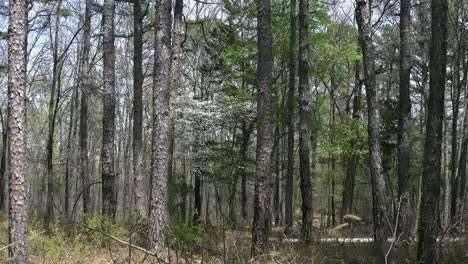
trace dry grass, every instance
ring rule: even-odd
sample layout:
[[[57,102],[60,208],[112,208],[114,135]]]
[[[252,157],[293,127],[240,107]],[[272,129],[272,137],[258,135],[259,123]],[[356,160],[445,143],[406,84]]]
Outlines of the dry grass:
[[[234,263],[320,263],[315,260],[313,247],[306,247],[298,243],[291,244],[281,243],[274,231],[272,239],[270,254],[257,259],[250,259],[250,229],[246,229],[233,231],[214,227],[204,228],[204,235],[193,247],[191,251],[185,255],[175,248],[170,253],[162,251],[159,255],[163,261],[159,261],[155,258],[135,249],[129,251],[129,247],[112,240],[97,243],[91,232],[77,232],[65,233],[59,229],[51,236],[47,236],[38,228],[33,225],[30,228],[30,263],[50,263],[77,264],[81,263],[88,264],[121,263]],[[7,246],[7,236],[8,228],[4,217],[0,216],[0,248]],[[7,249],[2,249],[0,253],[0,263],[8,263],[7,254]],[[130,253],[131,257],[129,262]]]

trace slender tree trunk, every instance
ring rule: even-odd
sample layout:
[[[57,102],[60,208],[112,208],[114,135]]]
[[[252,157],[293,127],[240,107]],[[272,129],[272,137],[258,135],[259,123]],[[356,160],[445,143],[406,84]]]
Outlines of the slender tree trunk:
[[[457,202],[458,194],[460,183],[460,179],[457,175],[458,165],[458,154],[459,156],[458,147],[458,125],[459,111],[461,92],[461,87],[459,86],[460,80],[460,69],[459,65],[460,61],[459,56],[459,49],[455,53],[455,58],[453,64],[452,85],[452,103],[453,107],[452,112],[452,119],[451,142],[450,172],[451,197],[450,208],[450,222],[454,222],[457,212]]]
[[[194,207],[193,222],[198,225],[201,221],[202,203],[201,195],[202,197],[201,182],[202,175],[201,168],[202,170],[201,160],[198,156],[198,150],[200,146],[200,138],[199,133],[200,132],[196,131],[195,139],[194,154],[195,159],[194,162],[194,179]]]
[[[2,112],[1,108],[0,110],[0,114],[2,129],[2,147],[1,151],[0,170],[0,211],[4,211],[5,207],[5,186],[6,180],[5,182],[6,176],[5,177],[6,166],[6,156],[8,155],[7,150],[7,139],[8,141],[7,132],[7,124],[4,119],[5,118],[6,118]]]
[[[296,62],[297,58],[296,55],[297,41],[296,30],[297,32],[296,0],[290,0],[290,36],[289,59],[289,87],[287,96],[287,121],[288,133],[287,156],[286,186],[285,197],[285,231],[286,235],[290,236],[292,232],[293,222],[293,212],[294,182],[294,122],[295,118],[294,114],[295,102],[294,98],[295,90],[295,84],[296,78],[295,74],[296,70]]]
[[[168,201],[168,192],[169,152],[171,138],[170,131],[170,119],[171,115],[170,110],[171,83],[170,79],[171,67],[171,23],[172,25],[171,9],[172,5],[171,0],[156,0],[156,18],[155,23],[156,27],[154,48],[155,52],[154,61],[155,68],[153,78],[153,119],[152,142],[152,164],[151,168],[152,186],[150,206],[150,245],[152,250],[157,251],[166,247],[166,226],[168,223],[169,214]]]
[[[247,153],[251,135],[253,128],[254,124],[252,121],[247,127],[245,120],[242,123],[242,142],[240,148],[240,167],[239,172],[241,179],[241,212],[242,218],[245,222],[247,219],[247,173],[246,169],[247,163]]]
[[[66,151],[65,174],[64,201],[64,211],[65,217],[68,217],[70,209],[69,207],[70,203],[70,176],[72,172],[70,168],[71,150],[72,146],[73,128],[75,116],[75,107],[74,103],[77,99],[78,93],[78,89],[74,89],[72,97],[70,103],[70,112],[68,130]]]
[[[8,247],[11,263],[20,264],[25,264],[29,263],[29,251],[27,201],[27,194],[25,144],[25,127],[26,123],[25,116],[26,82],[26,48],[25,48],[27,37],[27,2],[20,0],[11,0],[9,3],[9,17],[8,74],[8,115],[7,119],[8,125],[8,163],[9,185],[9,211],[8,218],[9,234]]]
[[[103,59],[103,77],[104,81],[103,94],[102,145],[101,156],[102,178],[102,211],[104,215],[112,219],[115,218],[116,210],[116,196],[114,192],[115,187],[114,156],[115,124],[115,57],[114,32],[115,0],[105,0],[103,12],[103,48],[104,52]]]
[[[83,48],[81,72],[81,99],[80,116],[79,135],[81,178],[81,187],[83,194],[83,213],[85,216],[91,213],[90,187],[89,174],[88,151],[88,95],[90,92],[89,69],[90,71],[89,62],[91,30],[91,16],[92,0],[86,0],[85,15],[83,29]]]
[[[311,93],[309,85],[309,34],[308,23],[309,4],[308,0],[299,0],[299,54],[298,58],[299,64],[299,116],[300,120],[299,141],[300,180],[300,185],[302,201],[302,219],[301,238],[306,242],[310,242],[312,235],[312,225],[313,221],[312,208],[312,189],[310,177],[310,152],[311,138],[310,123]]]
[[[269,240],[270,216],[270,172],[272,145],[272,112],[271,105],[272,71],[273,66],[272,51],[273,39],[271,27],[271,4],[270,0],[257,0],[257,36],[258,56],[257,81],[258,85],[257,104],[257,148],[256,153],[257,157],[255,190],[254,201],[254,211],[252,235],[252,243],[251,252],[253,256],[265,254],[268,250]]]
[[[134,16],[133,14],[134,30],[134,36],[133,43],[134,47],[133,62],[133,84],[134,88],[133,109],[133,143],[132,147],[133,151],[133,161],[135,204],[134,212],[143,216],[147,216],[147,195],[143,172],[142,142],[143,124],[143,105],[142,101],[143,93],[143,80],[144,82],[142,59],[143,61],[143,23],[142,0],[134,0],[133,4]]]
[[[402,0],[400,3],[400,53],[399,108],[400,113],[399,117],[398,128],[398,184],[399,210],[400,218],[399,229],[403,231],[404,236],[408,237],[410,231],[409,210],[409,177],[410,155],[411,150],[409,129],[411,114],[410,83],[410,75],[412,63],[411,58],[411,0]]]
[[[374,46],[372,38],[372,27],[370,21],[371,13],[369,9],[370,2],[363,0],[356,0],[356,16],[359,32],[359,36],[363,57],[364,73],[366,90],[368,119],[368,135],[370,170],[372,189],[373,211],[374,239],[374,243],[376,258],[376,262],[383,263],[385,260],[385,243],[386,239],[385,228],[385,181],[382,172],[381,144],[380,141],[380,118],[378,106],[377,95]]]
[[[431,0],[431,23],[432,29],[430,55],[430,87],[428,105],[428,116],[426,126],[426,139],[424,147],[423,175],[422,198],[420,212],[420,222],[418,234],[418,251],[417,256],[418,262],[429,263],[437,263],[436,244],[436,240],[439,233],[439,227],[438,223],[439,213],[439,206],[441,161],[442,127],[444,111],[444,100],[447,54],[447,15],[448,5],[447,0]]]
[[[62,1],[59,1],[56,8],[56,14],[54,38],[52,43],[53,49],[53,61],[52,84],[50,91],[50,94],[48,110],[48,134],[46,150],[46,161],[47,189],[46,212],[44,216],[44,226],[49,234],[52,232],[54,220],[54,213],[53,177],[53,156],[54,144],[55,122],[55,108],[56,100],[59,100],[59,94],[56,96],[59,74],[59,63],[58,45],[60,21],[59,11],[61,7]]]
[[[342,219],[344,215],[353,213],[353,208],[354,190],[356,170],[357,169],[358,155],[357,153],[358,149],[357,140],[352,138],[351,145],[352,153],[346,162],[346,168],[344,185],[342,201],[341,218]],[[355,62],[355,84],[354,88],[353,109],[352,117],[353,119],[353,129],[359,139],[359,130],[357,122],[361,117],[361,96],[362,86],[363,82],[361,81],[360,72],[360,67],[359,62]]]

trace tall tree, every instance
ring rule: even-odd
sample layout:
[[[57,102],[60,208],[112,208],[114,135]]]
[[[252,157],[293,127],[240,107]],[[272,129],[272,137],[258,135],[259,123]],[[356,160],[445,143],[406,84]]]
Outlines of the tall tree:
[[[12,263],[19,264],[29,263],[29,249],[28,226],[26,168],[25,145],[25,122],[26,76],[26,51],[27,29],[27,1],[23,0],[11,0],[9,3],[9,14],[8,65],[8,115],[7,119],[8,125],[8,163],[9,185],[9,242],[8,240],[9,256]]]
[[[272,51],[273,39],[271,27],[271,4],[270,0],[257,0],[257,38],[258,56],[257,81],[258,85],[257,94],[257,120],[256,175],[254,201],[254,211],[252,235],[252,244],[251,251],[252,255],[260,255],[267,252],[268,248],[270,221],[270,173],[272,146],[272,118],[271,99],[272,77],[273,60]]]
[[[410,140],[409,129],[411,114],[410,83],[411,63],[411,0],[400,0],[400,65],[399,96],[399,110],[400,112],[398,126],[398,189],[400,222],[399,225],[405,236],[409,234],[410,227],[408,201],[409,203],[409,176],[410,154]]]
[[[133,86],[134,91],[133,108],[133,159],[134,181],[135,205],[135,209],[137,213],[144,215],[147,213],[146,193],[146,189],[142,169],[143,171],[142,142],[143,120],[143,82],[144,78],[143,71],[143,21],[142,0],[134,0],[133,5],[133,17],[134,35],[133,42],[134,46],[133,63]]]
[[[342,203],[341,215],[341,219],[347,214],[352,214],[353,210],[354,189],[356,172],[358,159],[358,150],[357,137],[351,140],[351,147],[352,153],[349,157],[346,162],[345,181],[344,180]],[[359,130],[358,126],[355,121],[359,120],[361,117],[361,107],[362,85],[363,83],[361,79],[360,69],[361,67],[359,62],[356,62],[354,68],[355,66],[355,76],[353,104],[352,115],[353,121],[353,129],[356,134],[358,134]]]
[[[115,126],[115,57],[114,32],[115,0],[104,0],[103,19],[103,78],[104,82],[103,93],[102,139],[101,163],[102,169],[102,206],[103,214],[111,218],[115,218],[116,206],[116,196],[114,193],[114,180],[115,176],[114,167],[114,148]]]
[[[52,81],[50,92],[48,111],[48,134],[46,150],[47,151],[46,158],[47,189],[46,212],[44,216],[44,226],[49,233],[52,231],[54,219],[53,211],[54,207],[53,192],[54,192],[53,185],[53,159],[54,141],[56,109],[55,107],[60,97],[60,93],[59,89],[60,85],[57,81],[61,80],[59,76],[61,71],[59,63],[59,45],[60,13],[62,1],[58,1],[56,9],[55,28],[53,40],[51,40],[53,49],[53,58]]]
[[[294,111],[295,105],[294,101],[296,76],[296,62],[297,58],[296,55],[297,41],[296,30],[297,32],[296,0],[290,0],[290,36],[289,59],[289,87],[287,97],[287,125],[288,129],[287,154],[286,187],[285,194],[285,233],[290,236],[293,226],[293,215],[294,171]]]
[[[299,141],[300,180],[300,184],[302,200],[302,224],[301,235],[305,242],[309,242],[311,238],[312,226],[312,189],[310,177],[310,148],[311,142],[310,119],[311,95],[309,84],[309,63],[308,59],[309,55],[309,34],[308,23],[309,4],[308,0],[299,0],[299,72],[299,116],[300,120]]]
[[[372,35],[372,28],[370,14],[371,2],[366,0],[357,0],[355,13],[358,26],[360,44],[363,57],[364,74],[366,90],[367,107],[368,117],[368,140],[369,150],[370,172],[372,188],[373,214],[374,238],[374,243],[376,258],[377,262],[382,263],[385,261],[385,244],[386,239],[385,232],[385,181],[382,172],[381,143],[380,142],[380,116],[378,107],[376,79],[375,58],[375,50]]]
[[[153,127],[152,134],[151,183],[150,220],[150,245],[153,250],[160,250],[164,248],[166,244],[166,226],[168,222],[169,213],[168,202],[168,177],[170,157],[170,114],[171,79],[170,75],[171,71],[171,30],[172,18],[171,16],[172,0],[156,0],[156,16],[155,21],[156,29],[155,33],[154,56],[153,93]]]
[[[172,75],[171,86],[172,92],[170,104],[171,111],[170,128],[170,135],[171,141],[169,153],[170,153],[169,164],[169,172],[168,170],[169,178],[173,180],[169,182],[170,193],[169,202],[169,208],[171,215],[174,210],[175,202],[174,202],[176,193],[175,189],[176,179],[173,179],[175,168],[173,169],[175,145],[175,110],[174,112],[175,104],[175,98],[179,95],[182,81],[181,78],[181,62],[183,54],[183,49],[182,44],[184,35],[183,12],[183,7],[184,5],[183,0],[175,0],[174,7],[174,23],[173,27],[172,54],[171,77]]]
[[[89,60],[91,32],[91,16],[92,0],[86,0],[85,13],[83,29],[83,47],[81,61],[81,70],[80,74],[81,80],[81,98],[80,117],[79,134],[80,156],[81,178],[81,186],[83,194],[83,213],[86,215],[90,213],[90,208],[91,204],[90,197],[88,154],[88,95],[90,92],[89,69],[90,71]]]
[[[423,181],[420,214],[420,221],[418,233],[418,247],[417,256],[418,262],[427,263],[437,263],[437,256],[436,252],[437,248],[436,241],[439,234],[439,200],[441,181],[440,177],[441,169],[441,156],[442,134],[444,110],[444,103],[447,56],[447,21],[448,5],[447,0],[431,0],[431,29],[430,64],[430,83],[428,105],[428,114],[426,124],[426,138],[424,147],[423,170]]]

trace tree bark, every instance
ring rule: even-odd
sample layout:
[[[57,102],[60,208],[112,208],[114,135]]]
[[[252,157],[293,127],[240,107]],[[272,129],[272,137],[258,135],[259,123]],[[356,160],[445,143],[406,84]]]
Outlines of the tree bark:
[[[410,152],[411,150],[409,128],[411,116],[410,81],[410,76],[412,64],[411,59],[411,0],[400,0],[400,45],[399,100],[399,110],[400,112],[398,124],[398,189],[400,222],[398,224],[399,228],[403,233],[406,238],[410,232],[409,209],[409,180]]]
[[[302,219],[301,238],[306,242],[310,242],[312,235],[312,225],[313,221],[312,208],[312,189],[310,177],[310,148],[311,142],[310,119],[311,97],[311,93],[309,85],[309,31],[308,23],[309,4],[308,0],[299,0],[299,54],[298,58],[299,64],[299,116],[300,120],[299,141],[300,181],[300,185],[302,201]]]
[[[134,212],[143,216],[147,216],[147,194],[143,172],[142,144],[143,118],[143,81],[144,81],[142,60],[143,56],[143,20],[144,16],[141,7],[143,0],[134,0],[133,4],[134,16],[133,14],[134,30],[134,37],[133,42],[134,46],[133,63],[133,84],[134,88],[133,111],[133,161],[134,181],[135,205]]]
[[[293,212],[294,182],[294,116],[295,101],[294,100],[296,75],[295,77],[296,67],[296,62],[297,58],[296,55],[297,37],[296,30],[297,32],[296,0],[290,0],[290,36],[289,59],[289,87],[287,95],[287,127],[288,131],[287,152],[286,187],[285,196],[285,234],[290,236],[292,232],[293,222]]]
[[[423,181],[420,214],[420,222],[418,234],[418,247],[417,256],[418,262],[429,263],[437,263],[436,244],[436,240],[439,233],[439,227],[438,223],[439,213],[439,206],[441,162],[442,127],[443,125],[445,84],[447,57],[447,15],[448,5],[447,0],[431,0],[431,25],[432,29],[431,34],[430,61],[430,87],[428,105],[428,116],[426,124],[426,139],[424,147],[423,174]]]
[[[83,48],[81,72],[81,100],[80,115],[79,134],[80,156],[81,178],[81,185],[83,200],[83,213],[85,216],[91,213],[90,187],[89,176],[88,153],[88,94],[90,93],[89,70],[90,70],[89,63],[90,44],[91,32],[91,16],[92,0],[86,0],[84,24],[83,27]]]
[[[176,181],[175,174],[175,168],[172,167],[176,164],[173,160],[175,148],[175,110],[175,98],[179,97],[181,85],[181,62],[183,54],[183,49],[182,44],[184,35],[183,14],[183,0],[176,0],[174,7],[174,23],[173,27],[172,54],[172,63],[171,74],[172,78],[171,82],[172,92],[170,106],[171,107],[170,134],[171,141],[170,148],[169,171],[169,176],[172,181],[170,181],[170,193],[169,206],[171,214],[172,214],[174,210],[176,193],[175,185]]]
[[[271,104],[272,74],[273,62],[272,51],[273,39],[271,27],[271,4],[270,0],[257,0],[257,38],[258,56],[257,81],[258,85],[257,96],[257,141],[256,158],[257,162],[254,201],[254,212],[252,234],[252,243],[251,252],[253,256],[261,255],[268,252],[270,220],[270,172],[272,145],[272,113]]]
[[[375,51],[372,38],[371,14],[369,7],[370,2],[363,0],[356,0],[356,18],[358,26],[361,49],[363,57],[364,72],[366,91],[368,118],[368,135],[370,170],[372,189],[373,211],[374,243],[376,258],[376,262],[383,263],[385,260],[385,243],[386,239],[385,228],[385,181],[382,172],[381,143],[380,142],[380,116],[378,107],[375,65]]]
[[[103,12],[103,76],[104,82],[103,93],[102,146],[101,155],[102,177],[102,211],[104,215],[112,219],[115,218],[116,208],[116,196],[114,192],[115,188],[114,156],[115,122],[115,57],[114,34],[115,0],[105,0]]]
[[[166,226],[168,223],[169,214],[168,201],[168,183],[170,139],[170,119],[171,115],[170,110],[171,83],[170,79],[171,67],[171,26],[172,22],[171,14],[172,0],[156,0],[156,16],[155,23],[156,27],[154,48],[155,52],[154,61],[153,90],[153,115],[151,176],[152,178],[152,186],[150,206],[150,246],[152,250],[158,251],[166,247]]]
[[[25,127],[26,123],[25,116],[26,82],[26,48],[25,48],[27,37],[27,2],[20,0],[11,0],[9,3],[9,11],[8,70],[8,115],[7,119],[8,125],[8,164],[9,186],[9,212],[8,216],[9,236],[8,244],[9,254],[12,263],[21,264],[29,263],[29,246],[28,231],[27,194],[25,144]]]

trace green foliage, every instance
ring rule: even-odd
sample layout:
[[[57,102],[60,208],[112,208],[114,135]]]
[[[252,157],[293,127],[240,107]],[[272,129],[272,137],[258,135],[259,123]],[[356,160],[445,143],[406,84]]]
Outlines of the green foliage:
[[[128,232],[126,228],[121,224],[113,221],[104,216],[100,215],[94,215],[96,216],[89,217],[85,219],[84,224],[87,228],[83,227],[81,231],[83,233],[88,233],[92,239],[93,242],[100,245],[104,245],[110,242],[112,238],[98,231],[102,231],[110,235],[121,238],[124,238],[128,236]],[[95,230],[95,232],[89,232]]]
[[[62,7],[57,10],[57,15],[61,17],[70,17],[74,15],[72,11],[70,9],[64,8]]]
[[[195,246],[201,242],[204,236],[204,231],[202,227],[197,225],[188,224],[182,223],[174,223],[170,224],[167,232],[167,238],[170,246],[175,250],[182,253],[183,255],[187,256],[192,254]]]

